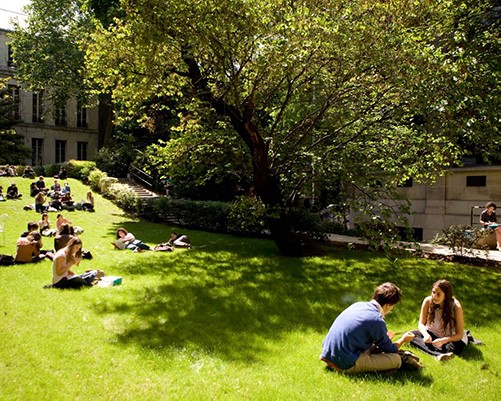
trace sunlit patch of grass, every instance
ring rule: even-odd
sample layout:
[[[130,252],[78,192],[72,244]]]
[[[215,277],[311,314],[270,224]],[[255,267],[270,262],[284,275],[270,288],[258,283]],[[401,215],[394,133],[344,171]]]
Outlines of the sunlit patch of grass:
[[[45,400],[138,400],[180,399],[187,400],[320,400],[329,399],[364,400],[433,398],[442,400],[495,400],[499,391],[499,368],[501,361],[498,344],[501,340],[499,274],[492,270],[409,258],[392,261],[377,253],[330,249],[326,257],[290,258],[280,256],[272,241],[184,230],[200,248],[165,253],[114,251],[111,246],[116,228],[123,226],[151,245],[165,241],[173,227],[128,217],[106,200],[96,194],[96,213],[72,212],[64,213],[85,230],[82,236],[84,247],[92,252],[94,259],[83,261],[77,272],[94,267],[123,277],[123,285],[111,288],[94,288],[82,291],[43,290],[43,285],[51,281],[50,262],[0,268],[0,331],[3,337],[0,352],[0,399]],[[369,299],[375,286],[384,281],[393,281],[403,289],[404,299],[387,318],[388,327],[396,332],[416,328],[421,302],[437,278],[449,278],[464,308],[467,327],[487,345],[483,347],[468,347],[464,356],[442,365],[426,355],[419,355],[426,366],[424,372],[399,374],[393,377],[382,375],[345,376],[326,371],[318,358],[323,338],[336,315],[351,303]],[[0,213],[9,213],[5,246],[0,247],[0,253],[14,253],[17,236],[24,230],[28,220],[39,219],[35,212],[21,210],[29,198],[0,203]],[[88,189],[77,181],[69,180],[78,200]],[[26,195],[30,180],[16,179],[22,191]]]

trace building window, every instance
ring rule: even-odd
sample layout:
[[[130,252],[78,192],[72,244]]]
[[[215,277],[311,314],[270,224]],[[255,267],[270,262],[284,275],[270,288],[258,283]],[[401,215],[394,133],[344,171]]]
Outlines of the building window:
[[[33,93],[32,110],[32,122],[35,123],[43,123],[43,91],[39,92],[35,92]]]
[[[77,142],[77,160],[87,160],[87,147],[88,143],[86,142]]]
[[[83,107],[79,104],[77,107],[77,127],[82,128],[86,128],[88,127],[87,116],[87,108]]]
[[[65,162],[66,158],[66,141],[56,140],[55,145],[55,163],[61,163]]]
[[[486,185],[486,176],[467,176],[466,179],[466,186],[469,187],[485,187]]]
[[[43,165],[43,139],[37,138],[32,138],[32,165],[35,166],[39,166]]]
[[[12,103],[12,118],[16,120],[20,120],[20,90],[18,86],[14,85],[9,85],[9,91],[11,95]]]
[[[66,114],[66,109],[65,105],[60,105],[55,107],[54,113],[54,117],[55,125],[58,126],[65,126],[67,125]]]
[[[9,43],[7,46],[8,50],[7,59],[7,66],[9,67],[13,67],[15,66],[14,61],[12,55],[13,54],[11,45]]]

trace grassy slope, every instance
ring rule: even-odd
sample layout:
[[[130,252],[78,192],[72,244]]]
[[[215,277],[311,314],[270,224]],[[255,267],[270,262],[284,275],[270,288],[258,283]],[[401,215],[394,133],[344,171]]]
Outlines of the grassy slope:
[[[167,253],[114,251],[110,244],[116,228],[121,225],[151,245],[166,240],[171,228],[127,217],[108,201],[96,196],[96,213],[74,212],[64,214],[86,231],[81,235],[85,248],[92,251],[95,259],[83,261],[77,272],[90,268],[99,268],[110,274],[123,276],[123,285],[112,288],[94,288],[82,291],[60,291],[42,289],[51,277],[50,262],[0,268],[0,400],[164,400],[168,399],[207,400],[330,400],[409,400],[429,398],[443,400],[495,400],[500,391],[501,341],[499,274],[491,270],[422,260],[403,259],[392,262],[378,254],[334,249],[328,257],[295,259],[278,256],[273,243],[266,240],[247,239],[185,230],[196,244],[206,247]],[[441,365],[426,355],[421,355],[426,368],[423,372],[388,377],[377,375],[346,377],[327,372],[318,360],[322,340],[333,319],[344,308],[354,301],[368,299],[375,285],[391,280],[404,289],[404,300],[387,319],[389,329],[400,331],[415,328],[421,301],[429,292],[431,284],[438,278],[450,279],[465,310],[466,323],[474,335],[487,343],[484,347],[468,347],[463,357]],[[33,200],[27,196],[29,180],[15,178],[26,199],[18,201],[0,202],[0,213],[9,213],[5,246],[0,246],[0,253],[14,253],[16,237],[25,229],[27,220],[39,218],[33,211],[23,211],[21,206]],[[77,200],[83,198],[88,189],[77,181],[69,180]],[[5,189],[13,179],[0,178],[0,183]]]

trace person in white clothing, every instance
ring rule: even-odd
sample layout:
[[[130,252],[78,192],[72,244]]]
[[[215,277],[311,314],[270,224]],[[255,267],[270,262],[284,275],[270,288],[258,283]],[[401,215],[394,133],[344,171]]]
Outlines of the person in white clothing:
[[[81,239],[77,237],[72,237],[66,246],[55,253],[53,260],[52,271],[52,288],[79,288],[92,285],[92,283],[96,278],[98,271],[96,270],[88,271],[79,275],[75,274],[72,269],[74,266],[78,266],[82,259],[82,243]]]
[[[410,343],[424,352],[434,356],[440,361],[444,361],[450,359],[455,355],[460,355],[463,351],[468,341],[467,333],[464,329],[464,319],[462,307],[460,303],[453,295],[452,286],[447,280],[441,279],[434,283],[431,294],[423,300],[418,326],[419,330],[413,331],[415,337]]]

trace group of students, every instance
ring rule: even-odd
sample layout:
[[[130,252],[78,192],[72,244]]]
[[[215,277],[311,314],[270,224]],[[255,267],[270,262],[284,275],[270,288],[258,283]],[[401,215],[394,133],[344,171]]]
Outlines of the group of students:
[[[398,350],[403,344],[409,343],[440,361],[445,361],[462,353],[469,339],[464,327],[463,309],[459,301],[454,297],[452,287],[449,281],[442,279],[433,284],[431,294],[423,300],[417,330],[405,332],[400,339],[393,341],[394,334],[388,331],[384,318],[401,299],[402,292],[395,284],[387,282],[380,285],[375,289],[372,298],[369,302],[357,302],[345,309],[334,321],[323,342],[320,358],[330,369],[349,374],[366,372],[389,371],[401,368],[402,364],[407,362],[409,354]],[[415,358],[413,362],[420,368],[419,358]]]
[[[54,183],[50,188],[46,187],[44,177],[40,176],[38,181],[34,182],[30,185],[30,196],[34,197],[34,208],[36,212],[41,213],[49,211],[74,210],[77,209],[92,211],[94,210],[94,200],[91,190],[87,194],[86,200],[79,203],[75,203],[71,194],[71,189],[67,181],[62,187],[58,179],[59,178],[54,178]],[[46,200],[49,203],[46,205]]]
[[[74,266],[78,266],[80,262],[84,257],[82,241],[75,233],[75,229],[70,221],[61,215],[58,215],[57,228],[57,232],[54,237],[54,246],[52,250],[43,250],[42,235],[40,231],[49,229],[48,220],[44,216],[39,223],[33,222],[28,222],[27,231],[23,232],[17,242],[17,249],[15,259],[16,263],[24,263],[37,262],[43,259],[48,259],[52,261],[52,284],[45,286],[55,288],[79,288],[92,285],[93,281],[104,275],[103,271],[95,270],[89,270],[81,274],[75,274],[72,269]]]
[[[72,222],[59,213],[56,222],[56,229],[52,228],[46,213],[44,213],[41,219],[38,223],[34,221],[28,222],[26,231],[21,234],[16,243],[16,255],[14,259],[16,263],[26,263],[39,261],[47,257],[52,260],[55,252],[64,247],[72,236],[75,236],[75,229],[72,225]],[[53,250],[43,250],[42,236],[54,236],[54,245]]]

